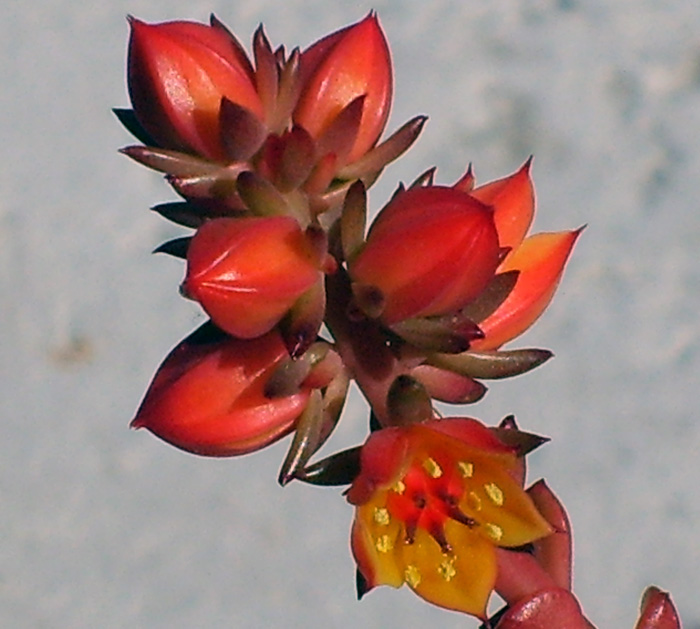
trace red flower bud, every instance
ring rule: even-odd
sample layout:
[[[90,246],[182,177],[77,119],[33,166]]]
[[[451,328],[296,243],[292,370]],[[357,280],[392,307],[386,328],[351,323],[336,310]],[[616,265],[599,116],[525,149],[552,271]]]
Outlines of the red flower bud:
[[[347,157],[347,162],[353,162],[366,153],[375,143],[384,129],[390,110],[393,88],[392,65],[388,45],[376,15],[372,13],[359,22],[319,40],[302,54],[301,67],[303,85],[301,96],[294,113],[294,121],[302,126],[317,140],[338,117],[340,113],[358,98],[364,97],[360,122],[354,142]]]
[[[264,396],[264,387],[275,368],[288,354],[279,335],[274,332],[252,340],[233,339],[219,334],[216,339],[197,340],[195,333],[172,350],[158,370],[131,425],[135,428],[146,428],[165,441],[188,452],[209,456],[231,456],[255,451],[277,440],[291,431],[309,399],[310,391],[305,387],[291,395],[269,399]]]
[[[223,97],[262,118],[262,103],[256,91],[251,65],[240,46],[222,26],[183,21],[168,22],[152,25],[130,17],[131,33],[128,57],[128,83],[130,95],[136,116],[146,130],[162,147],[196,152],[211,159],[222,159],[224,154],[219,135],[219,116]]]
[[[353,282],[378,289],[383,297],[382,321],[389,324],[411,318],[445,314],[461,309],[477,297],[492,278],[499,262],[500,247],[491,209],[465,193],[451,188],[434,186],[411,189],[398,195],[380,213],[369,231],[366,245],[349,266]]]
[[[182,290],[185,295],[198,301],[217,326],[238,338],[254,338],[271,330],[303,294],[321,280],[319,252],[308,239],[295,219],[285,216],[276,217],[224,218],[208,221],[197,231],[190,244],[187,257],[188,267]]]
[[[640,607],[640,616],[634,629],[681,629],[680,619],[674,605],[668,592],[665,592],[654,586],[650,586],[645,591],[643,595]]]

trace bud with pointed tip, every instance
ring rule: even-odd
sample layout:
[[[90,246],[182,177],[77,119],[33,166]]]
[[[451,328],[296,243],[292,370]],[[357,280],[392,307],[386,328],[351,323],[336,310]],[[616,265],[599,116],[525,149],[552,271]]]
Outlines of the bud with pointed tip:
[[[159,368],[131,425],[135,428],[145,428],[172,445],[191,453],[208,456],[233,456],[255,451],[279,439],[291,431],[309,400],[310,388],[303,386],[295,393],[271,399],[264,395],[265,384],[279,363],[288,355],[280,336],[273,332],[252,340],[233,339],[222,334],[200,341],[196,332],[173,349]]]
[[[222,25],[215,21],[212,26],[188,21],[176,21],[157,24],[149,24],[130,17],[131,33],[128,56],[128,87],[137,120],[161,147],[197,153],[211,159],[220,160],[226,156],[220,137],[220,109],[223,98],[257,118],[262,120],[263,108],[255,86],[252,67],[240,45]]]
[[[366,245],[350,263],[350,274],[357,287],[374,287],[383,297],[381,320],[388,325],[411,318],[448,314],[464,307],[477,297],[490,281],[499,263],[501,251],[491,209],[463,192],[446,187],[432,186],[411,189],[400,193],[380,212],[369,232]]]
[[[185,295],[199,302],[215,324],[230,334],[240,338],[254,338],[271,330],[300,298],[323,278],[319,253],[294,218],[286,216],[227,218],[210,220],[200,227],[190,243],[187,256],[187,272],[181,288]]]
[[[356,24],[345,28],[318,41],[301,54],[302,93],[293,115],[295,122],[303,127],[317,140],[322,137],[348,108],[358,106],[360,115],[357,125],[353,121],[354,115],[348,115],[346,127],[355,127],[344,162],[351,163],[364,155],[374,145],[384,129],[389,113],[392,99],[393,83],[391,58],[387,42],[376,15],[372,13]],[[343,129],[335,129],[336,134],[343,134]]]
[[[681,629],[680,619],[674,605],[668,592],[664,592],[655,586],[650,586],[645,591],[642,598],[640,606],[640,616],[634,629]]]

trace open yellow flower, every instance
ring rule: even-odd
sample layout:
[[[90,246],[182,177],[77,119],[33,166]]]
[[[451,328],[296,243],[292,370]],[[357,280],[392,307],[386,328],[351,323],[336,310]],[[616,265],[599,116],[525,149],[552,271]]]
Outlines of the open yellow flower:
[[[465,418],[450,418],[402,427],[390,427],[373,433],[362,448],[360,473],[348,491],[348,501],[357,506],[352,532],[352,549],[364,582],[362,594],[379,584],[399,587],[405,583],[425,600],[439,606],[485,618],[488,599],[494,587],[497,571],[495,547],[518,547],[550,534],[552,530],[514,476],[518,466],[515,450],[501,442],[488,428],[476,420]]]

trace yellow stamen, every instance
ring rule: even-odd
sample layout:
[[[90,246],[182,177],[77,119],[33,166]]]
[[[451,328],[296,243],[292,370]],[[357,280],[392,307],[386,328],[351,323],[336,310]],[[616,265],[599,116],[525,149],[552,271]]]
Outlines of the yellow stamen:
[[[426,472],[433,478],[439,478],[442,476],[443,472],[437,462],[433,458],[429,457],[423,462],[423,467]]]
[[[420,571],[416,566],[412,565],[408,565],[405,570],[404,574],[404,578],[406,582],[410,587],[415,588],[420,584],[421,578]]]
[[[387,535],[382,535],[377,538],[375,546],[378,552],[383,553],[387,553],[393,549],[394,545],[393,540]]]
[[[379,525],[385,526],[389,524],[390,520],[390,516],[388,510],[385,508],[380,508],[378,507],[374,509],[373,517],[375,522]]]
[[[445,581],[449,582],[456,574],[456,570],[454,566],[455,558],[451,557],[449,558],[445,558],[440,564],[437,569],[439,574]]]
[[[473,491],[469,491],[467,498],[467,504],[472,510],[476,511],[480,511],[482,508],[482,502],[480,497]]]
[[[499,526],[492,523],[483,524],[487,534],[495,541],[500,541],[503,535],[503,531]]]
[[[469,462],[463,461],[458,461],[458,467],[460,472],[463,478],[470,478],[473,476],[474,468],[473,464]]]
[[[502,506],[504,501],[504,496],[502,490],[494,483],[489,483],[483,486],[486,493],[492,502],[497,506]]]
[[[405,484],[400,480],[395,483],[395,484],[392,488],[395,492],[399,494],[403,494],[405,490]]]

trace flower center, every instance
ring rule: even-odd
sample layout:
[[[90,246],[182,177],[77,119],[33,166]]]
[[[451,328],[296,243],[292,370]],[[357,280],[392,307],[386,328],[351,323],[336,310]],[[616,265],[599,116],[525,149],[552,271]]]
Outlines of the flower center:
[[[428,532],[438,544],[444,553],[452,553],[452,548],[445,535],[444,526],[448,519],[454,520],[470,528],[477,526],[477,521],[465,514],[458,505],[466,489],[463,481],[473,476],[473,463],[466,461],[459,461],[448,465],[442,464],[432,457],[428,456],[416,460],[410,467],[404,478],[397,482],[388,493],[386,510],[383,510],[380,517],[392,516],[403,522],[405,527],[405,543],[414,544],[417,529],[421,528]],[[490,491],[486,489],[495,504],[503,501],[502,491],[493,483]]]

